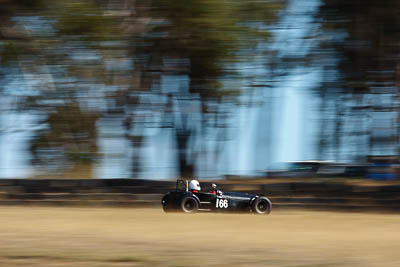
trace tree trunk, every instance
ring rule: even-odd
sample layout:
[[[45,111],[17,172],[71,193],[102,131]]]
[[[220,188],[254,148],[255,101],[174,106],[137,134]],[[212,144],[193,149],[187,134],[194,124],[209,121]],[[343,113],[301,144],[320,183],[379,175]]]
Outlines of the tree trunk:
[[[181,177],[185,177],[189,178],[193,177],[194,173],[194,171],[193,164],[188,162],[188,155],[187,151],[188,147],[188,142],[191,135],[191,131],[189,130],[176,129],[176,138],[178,151],[177,155],[179,164],[179,176]]]
[[[324,88],[321,96],[320,99],[321,102],[320,107],[319,113],[320,111],[320,120],[319,135],[318,140],[317,157],[319,160],[323,160],[326,149],[327,144],[326,135],[326,129],[327,125],[326,120],[326,111],[327,101],[326,92]]]
[[[336,101],[335,106],[335,125],[334,142],[335,160],[340,162],[341,158],[341,140],[342,134],[343,116],[344,112],[343,111],[343,99],[341,99],[339,95],[339,100],[338,98]]]

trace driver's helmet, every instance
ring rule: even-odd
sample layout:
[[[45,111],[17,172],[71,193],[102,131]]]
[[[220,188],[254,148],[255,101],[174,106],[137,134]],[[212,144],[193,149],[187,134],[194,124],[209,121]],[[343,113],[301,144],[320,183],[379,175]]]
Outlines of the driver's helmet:
[[[191,180],[189,183],[189,190],[193,190],[200,191],[201,189],[200,187],[200,183],[196,180]]]

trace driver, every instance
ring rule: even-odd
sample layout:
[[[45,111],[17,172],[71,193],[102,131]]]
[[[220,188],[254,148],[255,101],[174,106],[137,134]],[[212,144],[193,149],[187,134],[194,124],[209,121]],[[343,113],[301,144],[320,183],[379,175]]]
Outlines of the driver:
[[[200,185],[200,183],[196,180],[191,180],[189,184],[189,189],[192,193],[196,193],[200,191],[201,190]]]
[[[217,188],[216,184],[213,183],[211,186],[212,189],[211,189],[210,193],[215,194],[217,194]]]

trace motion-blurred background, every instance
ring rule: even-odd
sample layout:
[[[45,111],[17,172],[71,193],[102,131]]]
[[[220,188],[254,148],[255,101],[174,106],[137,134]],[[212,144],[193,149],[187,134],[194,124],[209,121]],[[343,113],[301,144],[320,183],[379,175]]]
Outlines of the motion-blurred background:
[[[263,0],[257,1],[221,0],[0,0],[0,178],[127,178],[170,179],[178,177],[218,178],[227,175],[284,177],[305,176],[365,177],[375,179],[396,179],[399,146],[400,18],[398,14],[400,2],[371,0],[358,1],[338,0]]]

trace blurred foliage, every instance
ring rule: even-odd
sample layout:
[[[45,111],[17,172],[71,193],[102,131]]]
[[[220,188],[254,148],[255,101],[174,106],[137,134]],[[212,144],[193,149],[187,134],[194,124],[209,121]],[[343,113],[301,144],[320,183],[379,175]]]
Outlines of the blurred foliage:
[[[86,112],[82,112],[77,103],[69,103],[66,105],[57,107],[49,114],[47,119],[43,123],[47,124],[49,129],[44,129],[39,131],[34,139],[31,143],[31,150],[34,156],[33,161],[34,165],[39,165],[43,168],[54,165],[60,164],[60,162],[53,162],[62,160],[63,164],[63,168],[70,166],[77,162],[90,164],[98,157],[97,150],[97,137],[96,122],[98,118],[98,114]]]
[[[340,158],[342,139],[352,137],[355,141],[355,159],[366,161],[366,156],[376,153],[375,148],[399,146],[395,136],[399,134],[398,125],[393,117],[384,127],[382,119],[380,122],[371,118],[377,113],[386,113],[387,121],[391,118],[390,114],[398,109],[395,98],[398,93],[399,75],[398,55],[400,51],[398,44],[400,37],[400,20],[398,16],[399,2],[395,1],[383,1],[371,0],[363,1],[323,0],[317,18],[321,24],[320,43],[316,55],[324,69],[323,83],[318,90],[321,100],[321,116],[323,120],[321,124],[321,131],[319,139],[320,159],[324,158],[323,151],[333,147],[336,151],[336,158]],[[355,120],[351,129],[344,130],[345,120]],[[332,111],[326,108],[329,102],[335,102],[332,116],[327,115]],[[334,124],[333,131],[329,131],[329,123]],[[383,99],[393,99],[388,101]]]
[[[352,2],[337,0],[325,0],[323,5],[320,10],[320,15],[323,20],[323,27],[329,35],[329,32],[344,33],[343,39],[336,39],[337,42],[330,40],[323,43],[324,47],[330,47],[336,50],[340,55],[339,71],[341,72],[345,87],[355,93],[359,92],[362,93],[369,90],[368,86],[369,82],[382,81],[383,76],[378,74],[379,77],[371,76],[370,71],[378,71],[382,74],[386,71],[395,71],[397,67],[397,60],[394,58],[399,54],[399,49],[397,43],[400,37],[400,20],[397,15],[397,11],[400,3],[396,1],[385,1],[385,2],[373,0],[363,1],[352,1]],[[387,77],[389,82],[395,82],[395,76]]]
[[[136,3],[135,12],[139,17],[132,21],[131,30],[125,31],[130,38],[130,53],[135,63],[131,84],[125,94],[127,107],[126,112],[127,120],[131,120],[131,113],[137,112],[141,105],[136,105],[130,109],[132,101],[136,102],[137,95],[132,96],[133,100],[129,100],[130,92],[138,93],[152,91],[167,97],[167,104],[163,106],[164,120],[169,121],[169,127],[174,129],[178,152],[179,174],[185,176],[192,176],[195,168],[194,163],[195,154],[189,146],[190,139],[199,137],[204,140],[204,132],[211,128],[218,133],[218,141],[225,139],[226,131],[219,126],[225,124],[227,109],[224,109],[224,102],[232,103],[232,98],[238,97],[241,93],[240,81],[243,76],[237,63],[250,62],[255,55],[254,50],[258,44],[268,41],[269,32],[253,22],[257,21],[262,25],[268,25],[277,18],[276,13],[285,5],[281,1],[250,1],[245,6],[241,1],[179,0],[165,1],[157,0],[152,2],[141,1]],[[188,88],[176,88],[174,93],[160,91],[161,80],[163,75],[187,76],[189,83]],[[191,118],[189,112],[182,111],[175,114],[171,109],[185,110],[192,102],[200,101],[201,108],[199,112],[202,117],[201,124],[202,133],[195,133],[195,127],[190,122]],[[228,89],[223,83],[228,80],[238,82],[232,83]],[[131,132],[134,127],[134,123],[129,123],[126,131]],[[221,151],[216,144],[213,151],[218,155]]]
[[[105,10],[94,2],[77,0],[75,1],[71,0],[69,1],[51,1],[52,6],[48,16],[55,19],[54,27],[57,31],[57,34],[61,36],[68,36],[72,38],[76,37],[84,41],[89,41],[96,42],[117,40],[117,22],[110,16],[105,16],[104,14]],[[60,10],[59,13],[53,13],[54,8]]]
[[[161,57],[166,56],[188,59],[189,65],[187,71],[190,78],[190,92],[199,94],[201,98],[212,98],[217,99],[224,96],[225,91],[221,89],[221,80],[226,75],[236,70],[231,65],[241,60],[245,57],[251,57],[255,55],[254,50],[250,53],[244,53],[245,49],[253,49],[262,41],[266,41],[269,36],[269,32],[251,24],[256,21],[266,24],[276,18],[276,12],[283,7],[282,3],[276,2],[249,1],[244,4],[240,1],[225,1],[193,0],[187,1],[173,0],[171,1],[153,1],[154,5],[151,11],[160,22],[154,27],[149,35],[153,45],[149,51]],[[239,88],[230,88],[228,95]],[[235,78],[231,76],[229,79]]]
[[[173,134],[180,176],[192,176],[202,155],[206,158],[212,154],[216,167],[222,153],[223,142],[229,138],[227,128],[233,126],[229,116],[236,111],[236,104],[243,102],[253,103],[262,101],[252,99],[254,90],[270,90],[275,77],[288,75],[290,70],[314,64],[322,73],[322,82],[316,91],[321,103],[318,112],[321,117],[317,145],[319,159],[332,159],[332,150],[337,161],[341,159],[344,138],[354,138],[354,158],[371,154],[375,145],[398,146],[399,123],[395,119],[384,129],[373,120],[373,112],[395,113],[399,110],[397,97],[400,73],[398,64],[400,23],[397,13],[400,4],[393,0],[384,1],[370,0],[363,1],[323,0],[314,19],[320,29],[306,37],[314,43],[303,53],[289,52],[287,56],[280,52],[284,44],[279,44],[274,49],[267,45],[272,39],[273,25],[287,5],[285,0],[74,0],[0,0],[0,97],[18,96],[18,105],[14,107],[15,112],[30,111],[40,118],[37,126],[32,131],[31,149],[34,166],[52,165],[54,170],[85,165],[90,170],[98,157],[98,123],[100,119],[109,119],[122,125],[122,136],[130,141],[131,171],[134,177],[140,172],[141,153],[149,129],[166,130]],[[26,90],[5,90],[7,82],[18,79],[27,82]],[[247,71],[257,60],[264,72]],[[308,17],[316,14],[301,14]]]
[[[4,23],[1,29],[0,57],[4,73],[15,75],[22,74],[22,79],[29,77],[34,84],[34,90],[25,92],[19,99],[20,105],[16,110],[27,109],[39,114],[43,119],[31,142],[32,162],[35,166],[45,167],[49,170],[58,171],[69,171],[76,166],[87,169],[97,158],[97,135],[96,122],[99,117],[96,112],[82,102],[82,95],[86,95],[90,84],[94,85],[96,81],[107,82],[107,76],[101,75],[105,70],[101,49],[101,42],[116,40],[117,32],[117,21],[113,20],[112,16],[105,16],[103,7],[92,1],[13,1],[4,5],[4,11],[8,16],[3,18]]]
[[[205,114],[200,125],[204,132],[211,125],[217,132],[226,119],[227,108],[214,108],[224,103],[224,98],[237,98],[241,93],[240,82],[234,87],[226,87],[225,81],[241,80],[240,67],[234,64],[250,61],[258,44],[268,41],[270,34],[264,27],[278,19],[277,12],[284,7],[285,1],[189,0],[137,0],[96,1],[92,0],[12,1],[2,0],[0,4],[0,16],[2,23],[0,30],[0,60],[5,74],[20,75],[23,80],[29,75],[34,90],[19,96],[20,110],[31,110],[43,118],[31,142],[32,162],[38,166],[46,166],[58,171],[68,166],[79,166],[83,163],[92,164],[97,158],[97,136],[96,120],[119,109],[121,119],[125,120],[126,137],[131,140],[133,149],[139,152],[143,141],[143,112],[152,106],[140,96],[149,93],[167,98],[167,103],[154,106],[165,114],[164,118],[175,131],[181,174],[192,175],[194,166],[188,160],[193,156],[187,153],[190,138],[195,137],[194,126],[190,124],[189,112],[180,112],[174,115],[170,110],[190,105],[199,99],[202,107],[197,112]],[[160,92],[160,87],[162,75],[185,75],[189,81],[189,87],[186,93],[180,88],[178,93]],[[92,98],[93,93],[103,97],[107,104],[106,109]],[[132,164],[133,176],[138,170],[139,153]],[[125,67],[120,67],[120,62],[125,62]],[[180,99],[177,107],[175,98]],[[119,90],[111,90],[111,85]]]
[[[285,1],[276,0],[254,1],[221,0],[167,0],[116,0],[112,1],[76,0],[2,1],[0,6],[0,16],[3,22],[0,28],[0,62],[8,74],[19,75],[23,79],[29,75],[33,89],[19,97],[21,107],[37,113],[44,118],[31,143],[34,164],[79,165],[83,162],[93,162],[97,156],[96,120],[111,114],[118,115],[125,123],[126,137],[131,140],[133,150],[140,151],[146,119],[142,114],[151,107],[163,114],[163,124],[173,129],[176,136],[180,174],[193,175],[193,154],[189,152],[189,141],[193,138],[203,138],[208,130],[217,131],[216,143],[225,140],[229,105],[241,94],[243,87],[240,63],[252,64],[257,46],[269,40],[270,34],[266,27],[278,19],[278,13],[285,5]],[[185,76],[189,83],[188,89],[176,88],[174,92],[164,92],[159,88],[164,75]],[[188,107],[201,115],[201,134],[196,131],[188,111],[172,112]],[[158,96],[155,107],[142,99],[147,94]],[[137,162],[132,162],[133,176],[137,168]],[[215,154],[221,153],[220,146],[215,144]],[[193,108],[196,102],[200,103],[200,108]],[[104,99],[107,106],[102,105]],[[125,67],[120,66],[125,61]],[[139,160],[140,155],[133,160]]]

